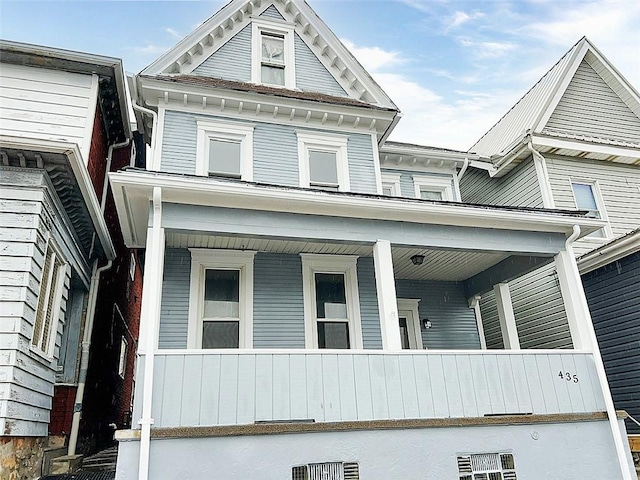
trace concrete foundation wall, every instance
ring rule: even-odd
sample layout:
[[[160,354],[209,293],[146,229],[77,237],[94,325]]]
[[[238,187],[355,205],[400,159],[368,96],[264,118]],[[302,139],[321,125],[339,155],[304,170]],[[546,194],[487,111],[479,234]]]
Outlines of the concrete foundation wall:
[[[458,454],[511,452],[514,456],[518,479],[527,480],[557,479],[570,480],[598,479],[617,480],[622,478],[608,422],[593,421],[576,423],[432,428],[365,431],[323,432],[273,435],[152,440],[149,478],[156,480],[219,478],[245,478],[290,479],[292,466],[318,462],[343,461],[360,463],[360,477],[364,480],[434,480],[459,478],[456,460]],[[137,480],[139,442],[120,442],[116,480]],[[627,468],[632,468],[630,453]]]

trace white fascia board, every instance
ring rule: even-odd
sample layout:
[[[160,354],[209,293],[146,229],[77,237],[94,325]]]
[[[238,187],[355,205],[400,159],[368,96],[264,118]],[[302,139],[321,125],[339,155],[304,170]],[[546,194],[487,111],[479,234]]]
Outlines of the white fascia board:
[[[577,262],[581,274],[585,274],[632,254],[640,251],[640,229],[634,231],[580,257]]]
[[[46,152],[65,155],[68,159],[91,218],[98,237],[108,259],[112,260],[116,258],[116,252],[100,207],[100,203],[93,188],[93,184],[90,177],[84,160],[77,144],[72,143],[16,137],[0,135],[0,143],[6,148],[10,148]]]
[[[489,226],[500,229],[571,234],[574,225],[580,225],[581,237],[604,227],[607,222],[584,217],[559,215],[546,212],[527,212],[451,204],[438,204],[394,197],[368,197],[338,196],[322,192],[301,190],[275,186],[271,188],[249,184],[237,184],[214,180],[210,178],[180,177],[157,173],[127,171],[109,174],[120,215],[132,215],[137,212],[136,218],[120,219],[129,241],[143,246],[148,220],[148,207],[154,186],[162,187],[163,201],[172,203],[265,211],[409,222],[415,223],[485,228]]]
[[[583,152],[587,152],[612,156],[635,158],[640,158],[640,149],[636,148],[627,148],[618,146],[568,139],[564,139],[536,134],[531,136],[534,146],[541,146],[562,149],[573,150]]]

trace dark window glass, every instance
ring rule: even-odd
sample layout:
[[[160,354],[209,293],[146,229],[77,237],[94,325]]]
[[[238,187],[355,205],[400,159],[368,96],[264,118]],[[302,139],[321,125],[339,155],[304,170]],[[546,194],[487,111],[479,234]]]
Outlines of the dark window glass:
[[[407,323],[407,319],[404,317],[400,317],[399,319],[400,331],[401,340],[403,349],[410,349],[409,340],[409,336]]]
[[[315,276],[317,318],[347,319],[347,315],[344,274],[336,274],[316,273]]]
[[[348,322],[326,322],[318,321],[317,325],[318,335],[318,344],[319,348],[334,349],[350,349],[349,340]]]
[[[204,314],[204,318],[239,318],[239,280],[240,272],[237,270],[221,270],[207,269],[205,273]]]
[[[202,348],[207,349],[230,348],[239,348],[239,321],[233,321],[227,322],[225,321],[216,321],[212,322],[203,322]]]

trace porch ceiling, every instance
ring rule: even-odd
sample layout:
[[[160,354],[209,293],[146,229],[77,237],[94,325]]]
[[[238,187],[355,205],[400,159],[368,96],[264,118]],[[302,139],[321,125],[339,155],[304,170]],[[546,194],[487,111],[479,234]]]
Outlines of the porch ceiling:
[[[508,257],[508,253],[484,253],[444,250],[393,247],[392,251],[395,277],[400,279],[421,280],[460,281],[467,279],[498,263]],[[228,237],[168,232],[166,238],[167,248],[207,248],[241,250],[252,250],[264,252],[291,254],[308,253],[354,255],[369,257],[373,255],[372,245],[290,241],[266,238]],[[410,258],[418,253],[425,256],[424,263],[419,266],[413,265]]]

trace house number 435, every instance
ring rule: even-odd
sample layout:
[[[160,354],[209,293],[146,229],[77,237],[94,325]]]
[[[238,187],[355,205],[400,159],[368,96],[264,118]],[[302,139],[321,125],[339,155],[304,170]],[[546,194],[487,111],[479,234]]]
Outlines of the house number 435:
[[[567,381],[568,382],[578,383],[579,381],[578,376],[575,374],[572,375],[570,372],[566,372],[560,371],[558,375],[559,378]]]

